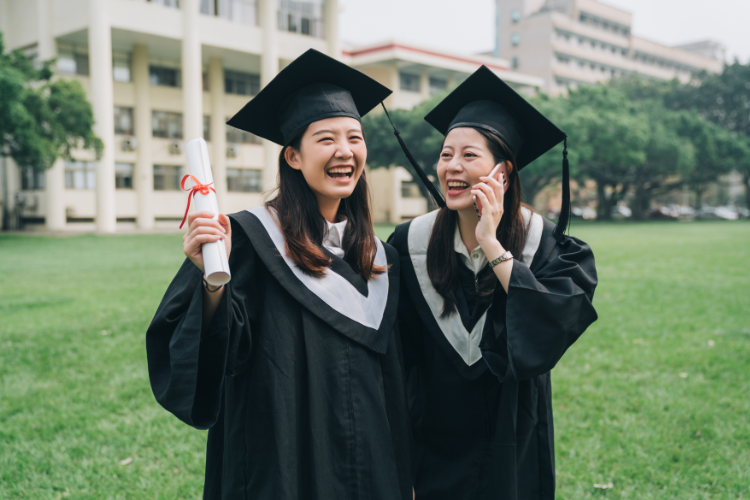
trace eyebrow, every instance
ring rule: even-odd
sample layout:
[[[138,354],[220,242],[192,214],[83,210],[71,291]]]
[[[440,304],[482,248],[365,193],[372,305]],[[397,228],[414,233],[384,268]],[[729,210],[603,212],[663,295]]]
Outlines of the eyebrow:
[[[324,133],[329,133],[335,135],[335,131],[326,129],[325,130],[321,130],[312,134],[313,136]],[[362,129],[350,129],[346,132],[347,134],[353,132],[362,134]]]
[[[331,130],[327,130],[321,130],[312,134],[314,136],[319,134],[326,133],[334,134],[335,133]]]

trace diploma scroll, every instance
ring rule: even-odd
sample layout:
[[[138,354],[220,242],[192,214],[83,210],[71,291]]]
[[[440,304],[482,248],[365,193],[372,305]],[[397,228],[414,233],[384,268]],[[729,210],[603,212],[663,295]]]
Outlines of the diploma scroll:
[[[223,285],[231,280],[231,276],[225,242],[221,240],[216,242],[204,243],[202,247],[202,251],[206,282],[213,287]],[[189,172],[193,176],[202,184],[206,186],[212,186],[214,181],[210,164],[206,141],[202,138],[196,138],[187,143],[186,150]],[[210,212],[214,214],[213,220],[218,220],[219,210],[216,194],[212,188],[201,191],[192,191],[195,202],[196,210]]]

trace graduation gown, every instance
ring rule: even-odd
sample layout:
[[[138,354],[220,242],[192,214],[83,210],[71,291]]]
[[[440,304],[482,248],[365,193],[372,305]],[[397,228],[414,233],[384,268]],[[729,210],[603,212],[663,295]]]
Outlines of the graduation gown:
[[[554,500],[555,483],[554,448],[550,371],[565,352],[597,317],[592,301],[597,279],[593,255],[586,243],[569,236],[560,244],[551,235],[556,225],[524,208],[524,216],[530,233],[522,255],[514,261],[507,295],[498,283],[493,294],[482,299],[474,291],[475,273],[462,263],[458,271],[461,285],[456,292],[458,313],[440,319],[444,300],[432,286],[426,271],[426,251],[437,210],[397,227],[389,242],[400,252],[402,289],[400,294],[399,317],[404,349],[413,440],[412,461],[413,479],[417,500]],[[486,265],[478,277],[493,271]]]
[[[202,272],[187,259],[170,285],[146,334],[150,382],[157,401],[181,420],[197,429],[208,429],[204,499],[300,500],[361,499],[375,500],[412,499],[409,465],[409,430],[396,319],[399,282],[399,262],[395,249],[379,241],[375,264],[390,266],[389,272],[366,281],[343,260],[329,253],[334,262],[323,279],[306,276],[286,256],[283,235],[265,207],[230,215],[232,227],[231,278],[209,327],[202,332]]]

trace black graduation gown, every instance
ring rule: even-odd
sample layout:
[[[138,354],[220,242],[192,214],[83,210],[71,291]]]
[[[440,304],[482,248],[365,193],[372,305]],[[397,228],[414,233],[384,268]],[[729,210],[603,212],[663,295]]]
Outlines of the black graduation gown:
[[[436,211],[397,227],[389,241],[400,253],[402,288],[400,295],[399,318],[404,349],[413,440],[412,461],[413,480],[418,500],[499,500],[554,499],[555,480],[554,449],[550,372],[562,355],[597,317],[592,301],[597,279],[593,255],[589,246],[572,236],[557,244],[552,234],[555,224],[524,209],[527,222],[531,220],[530,236],[521,258],[514,259],[508,294],[498,283],[493,294],[485,298],[475,296],[473,271],[461,263],[459,271],[461,285],[456,293],[458,314],[446,319],[439,318],[443,303],[429,282],[425,267],[427,246]],[[480,274],[492,272],[486,265]]]
[[[148,330],[146,339],[151,386],[158,402],[185,423],[199,429],[209,429],[204,499],[300,500],[360,499],[385,500],[412,498],[409,458],[409,427],[403,383],[401,349],[396,320],[399,282],[398,255],[391,246],[379,243],[377,265],[390,264],[389,273],[367,282],[343,260],[332,255],[332,268],[323,279],[306,278],[284,258],[283,236],[263,207],[230,216],[232,226],[231,279],[209,328],[202,332],[202,273],[187,259],[169,287]]]

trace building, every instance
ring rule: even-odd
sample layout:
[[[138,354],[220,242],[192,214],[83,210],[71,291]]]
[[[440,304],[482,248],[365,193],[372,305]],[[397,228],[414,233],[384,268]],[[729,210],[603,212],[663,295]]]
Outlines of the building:
[[[621,75],[636,74],[649,78],[666,79],[678,78],[685,83],[695,73],[702,71],[721,72],[724,64],[724,48],[716,42],[706,41],[670,47],[632,35],[632,14],[596,0],[497,0],[497,26],[495,55],[511,61],[511,67],[526,74],[538,76],[544,79],[544,92],[556,95],[583,84],[590,84]]]
[[[20,49],[39,61],[56,57],[59,77],[79,80],[93,105],[96,124],[95,132],[104,141],[104,156],[97,161],[88,151],[74,151],[74,161],[60,159],[45,173],[21,169],[7,161],[8,203],[14,218],[28,227],[43,227],[52,231],[75,230],[109,233],[124,229],[175,228],[182,217],[187,199],[179,184],[187,166],[183,142],[202,135],[207,141],[221,210],[228,213],[260,205],[264,193],[275,187],[279,146],[227,126],[225,122],[278,73],[279,69],[311,47],[339,58],[396,90],[387,104],[395,108],[409,108],[434,92],[461,81],[481,64],[487,64],[522,91],[533,91],[543,83],[540,78],[511,72],[508,62],[490,57],[447,54],[394,42],[342,50],[338,36],[338,0],[0,0],[0,26],[8,50]],[[407,184],[397,194],[415,192]],[[400,220],[401,213],[388,216]]]

